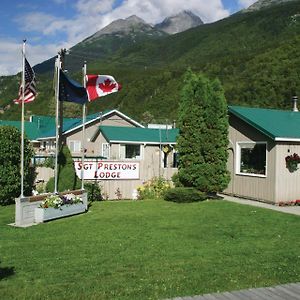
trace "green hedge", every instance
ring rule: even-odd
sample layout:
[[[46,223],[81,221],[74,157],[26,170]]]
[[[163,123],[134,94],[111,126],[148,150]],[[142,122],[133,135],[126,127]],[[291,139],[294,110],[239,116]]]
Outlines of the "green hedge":
[[[180,203],[187,203],[201,201],[202,201],[208,198],[207,197],[206,193],[201,192],[191,187],[176,187],[170,189],[166,191],[164,198],[164,200],[169,201]]]

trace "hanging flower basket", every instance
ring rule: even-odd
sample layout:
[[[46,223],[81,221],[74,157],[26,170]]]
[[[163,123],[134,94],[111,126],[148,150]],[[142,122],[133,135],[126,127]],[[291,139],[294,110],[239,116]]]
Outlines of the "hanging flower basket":
[[[287,169],[291,172],[295,172],[298,168],[298,164],[300,163],[300,156],[298,154],[294,153],[294,154],[287,156],[286,156],[285,160]]]

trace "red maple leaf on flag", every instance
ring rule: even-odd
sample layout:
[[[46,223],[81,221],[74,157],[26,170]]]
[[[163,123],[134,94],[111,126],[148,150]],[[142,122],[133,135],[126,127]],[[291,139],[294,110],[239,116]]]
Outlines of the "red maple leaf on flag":
[[[111,91],[116,88],[116,84],[111,82],[110,79],[106,79],[104,82],[104,85],[103,83],[99,84],[99,88],[104,92],[111,93],[109,92],[113,92]]]

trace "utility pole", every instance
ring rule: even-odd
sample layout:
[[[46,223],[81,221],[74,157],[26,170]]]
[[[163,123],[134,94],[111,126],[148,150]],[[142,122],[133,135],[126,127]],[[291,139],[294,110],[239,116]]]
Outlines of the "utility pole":
[[[60,150],[62,146],[63,136],[63,101],[59,101],[59,134],[58,149]],[[61,62],[61,68],[63,72],[65,69],[65,59],[66,49],[61,49],[59,53],[60,54]]]

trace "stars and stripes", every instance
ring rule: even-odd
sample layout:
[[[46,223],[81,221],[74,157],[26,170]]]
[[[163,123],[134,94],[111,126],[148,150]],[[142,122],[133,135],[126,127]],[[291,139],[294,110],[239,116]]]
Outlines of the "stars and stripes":
[[[24,99],[24,103],[28,103],[33,101],[35,98],[37,93],[36,90],[36,83],[35,74],[33,70],[28,62],[26,58],[25,59],[25,80]],[[22,103],[22,83],[19,89],[19,91],[18,98],[13,101],[17,104]]]

